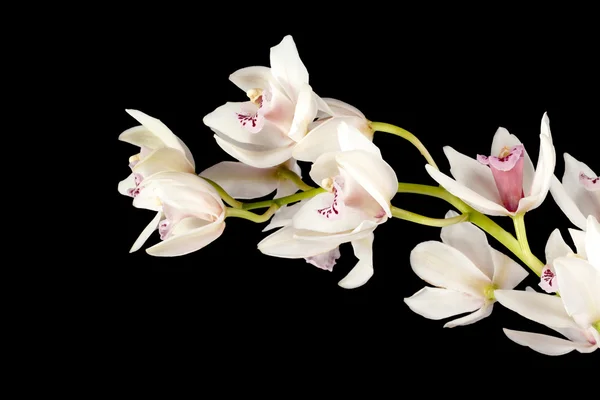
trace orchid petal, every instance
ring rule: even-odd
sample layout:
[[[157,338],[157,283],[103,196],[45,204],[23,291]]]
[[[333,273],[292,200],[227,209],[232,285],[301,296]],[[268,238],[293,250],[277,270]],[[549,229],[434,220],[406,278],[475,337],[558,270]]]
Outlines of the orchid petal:
[[[374,239],[374,234],[372,233],[367,236],[360,239],[354,240],[351,242],[355,256],[359,261],[347,275],[343,279],[338,282],[339,286],[346,289],[351,289],[359,287],[365,284],[370,279],[373,274],[373,255],[372,246]]]
[[[297,185],[293,181],[286,179],[280,179],[275,196],[275,198],[279,198],[284,197],[295,194],[299,189]],[[301,178],[302,176],[302,171],[296,160],[293,157],[284,164],[287,168],[293,172]]]
[[[136,183],[134,174],[132,172],[128,177],[118,183],[118,192],[123,195],[129,196],[129,190],[136,187]]]
[[[222,217],[213,223],[208,224],[182,234],[174,236],[155,245],[147,249],[146,252],[153,256],[167,257],[184,255],[199,250],[214,241],[222,234],[225,227],[225,223]]]
[[[317,105],[315,97],[311,87],[307,84],[304,84],[301,88],[299,92],[292,123],[287,136],[296,142],[300,142],[306,135],[308,131],[308,127],[311,122],[313,122],[317,112]]]
[[[458,250],[443,243],[436,241],[428,241],[419,244],[412,251],[410,255],[410,261],[413,271],[422,279],[432,285],[462,292],[469,294],[473,296],[483,298],[484,289],[492,282],[481,270],[477,268],[469,258]]]
[[[587,224],[585,238],[585,244],[587,259],[591,265],[592,264],[600,273],[600,225],[594,216],[590,215],[587,219]]]
[[[238,162],[225,161],[219,163],[204,170],[199,175],[215,182],[220,186],[232,197],[238,199],[252,199],[265,196],[275,191],[280,182],[275,168],[257,168]]]
[[[291,226],[287,226],[268,236],[259,242],[257,246],[259,251],[267,255],[282,258],[288,258],[293,259],[310,257],[330,251],[337,247],[340,243],[329,243],[313,241],[306,241],[299,239],[294,236],[295,229]]]
[[[185,156],[191,165],[194,166],[194,159],[188,148],[161,120],[151,117],[141,111],[130,109],[124,110],[161,141],[163,145],[156,147],[150,147],[153,149],[160,147],[170,147],[181,151]],[[137,132],[130,129],[129,133],[123,132],[119,138],[120,140],[132,143],[131,141],[133,132]]]
[[[220,147],[231,156],[240,161],[251,166],[259,168],[267,168],[279,165],[291,158],[293,149],[293,145],[267,150],[251,150],[240,148],[216,135],[214,137]]]
[[[555,356],[563,355],[575,350],[576,350],[582,353],[586,353],[594,350],[596,346],[589,344],[578,343],[555,337],[541,334],[504,329],[503,330],[508,338],[520,345],[528,347],[538,352],[546,355]]]
[[[235,84],[239,88],[246,92],[252,89],[268,89],[274,80],[270,68],[263,66],[253,66],[242,68],[236,71],[229,76],[229,80]]]
[[[270,59],[271,71],[274,77],[281,85],[287,93],[290,98],[295,102],[301,87],[309,82],[309,75],[305,66],[301,60],[295,43],[291,35],[286,35],[279,44],[270,49]]]
[[[488,243],[486,234],[474,225],[468,222],[464,222],[444,227],[441,230],[441,238],[442,242],[460,251],[472,261],[474,265],[480,269],[489,279],[492,279],[494,274],[494,265],[490,251],[490,247]],[[448,211],[444,218],[450,218],[460,215],[454,211]]]
[[[265,232],[273,229],[290,225],[293,217],[303,205],[305,205],[308,200],[303,200],[299,202],[292,205],[287,205],[279,208],[270,220],[268,225],[261,232]]]
[[[570,196],[561,182],[553,175],[550,190],[550,192],[555,202],[571,222],[580,229],[585,229],[585,224],[586,218],[571,196]]]
[[[359,150],[337,153],[335,158],[340,168],[344,170],[351,178],[366,190],[369,194],[383,209],[388,217],[392,217],[390,206],[390,202],[397,192],[398,182],[396,174],[392,167],[382,159],[371,153]]]
[[[381,159],[382,157],[380,149],[359,130],[355,127],[350,125],[344,121],[340,121],[338,128],[338,137],[340,150],[344,152],[349,151],[360,150],[374,155]]]
[[[146,178],[160,172],[171,171],[194,173],[194,166],[185,158],[183,153],[176,149],[167,147],[154,150],[148,155],[139,161],[132,169],[134,173],[137,173]]]
[[[481,320],[487,317],[492,314],[493,308],[493,303],[487,303],[478,310],[472,313],[467,315],[448,322],[444,326],[444,328],[452,328],[458,326],[464,326],[472,324]]]
[[[156,231],[162,216],[162,212],[160,210],[144,229],[134,243],[128,253],[132,253],[140,249],[148,239],[154,231]]]
[[[600,271],[595,268],[587,261],[576,258],[565,257],[554,260],[554,266],[558,283],[558,288],[563,303],[567,313],[580,323],[587,324],[592,324],[600,319]]]
[[[349,207],[340,208],[337,215],[329,217],[322,215],[318,210],[326,209],[331,206],[334,200],[334,194],[328,192],[319,194],[308,201],[293,217],[293,226],[297,229],[303,229],[326,233],[337,233],[351,230],[358,226],[365,217],[360,210]]]
[[[571,249],[564,240],[561,234],[559,229],[555,229],[551,234],[549,238],[545,247],[545,252],[546,264],[551,264],[557,258],[566,256],[572,253]]]
[[[434,320],[438,320],[465,313],[474,311],[482,307],[484,303],[483,299],[479,297],[475,297],[458,291],[438,288],[424,287],[409,298],[405,298],[404,301],[412,311],[426,318]]]
[[[499,289],[494,291],[494,295],[497,301],[507,308],[530,320],[552,327],[563,328],[576,328],[577,326],[573,320],[566,312],[561,298],[551,295],[528,291],[506,290]]]
[[[295,238],[307,241],[313,241],[325,243],[334,243],[339,244],[362,239],[366,237],[375,230],[378,225],[376,222],[365,220],[360,223],[357,227],[350,231],[333,234],[325,234],[321,232],[306,230],[297,230],[293,233]]]
[[[569,195],[585,218],[589,215],[593,215],[600,219],[600,195],[596,192],[590,192],[580,183],[579,178],[581,173],[591,177],[597,176],[592,169],[582,162],[579,161],[567,153],[564,153],[565,170],[562,180],[562,184]],[[585,223],[581,226],[577,226],[581,229],[585,229]],[[570,219],[572,218],[567,214]]]
[[[512,289],[520,283],[529,275],[528,271],[508,256],[495,249],[491,248],[493,262],[494,264],[494,274],[492,282],[499,289]]]
[[[586,233],[585,231],[569,228],[568,230],[570,234],[572,240],[575,246],[576,254],[584,259],[587,259],[586,242]]]
[[[499,155],[504,147],[512,148],[523,143],[514,134],[510,134],[505,128],[501,127],[497,129],[492,142],[491,154],[495,156]],[[535,170],[531,159],[527,151],[525,151],[523,163],[523,185],[524,191],[528,191],[531,187]]]
[[[295,147],[293,153],[293,157],[301,161],[314,162],[323,154],[340,151],[337,131],[338,125],[341,119],[335,118],[331,118],[324,121],[308,132],[306,136],[299,141]]]
[[[345,116],[351,116],[358,117],[366,121],[365,115],[359,110],[355,107],[349,104],[339,100],[331,98],[324,98],[322,99],[331,109],[334,117]]]
[[[339,167],[336,160],[337,155],[341,153],[338,152],[328,152],[319,156],[313,164],[309,173],[310,176],[313,181],[322,186],[322,181],[326,179],[335,177],[340,174]]]
[[[554,174],[554,170],[556,162],[556,156],[554,147],[551,141],[547,136],[540,134],[540,148],[538,160],[530,190],[525,191],[525,197],[520,200],[517,213],[521,213],[529,211],[538,207],[545,199],[548,193]]]

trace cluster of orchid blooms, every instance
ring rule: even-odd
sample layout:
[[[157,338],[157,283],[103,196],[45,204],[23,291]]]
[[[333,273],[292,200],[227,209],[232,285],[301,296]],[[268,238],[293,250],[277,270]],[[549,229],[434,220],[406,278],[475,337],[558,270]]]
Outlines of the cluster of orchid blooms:
[[[126,111],[141,124],[123,132],[118,138],[141,148],[130,160],[131,175],[119,183],[119,193],[133,197],[133,206],[156,211],[156,215],[134,243],[130,252],[139,250],[156,229],[162,240],[145,251],[152,256],[180,256],[199,250],[221,236],[229,217],[244,218],[258,223],[269,222],[263,231],[278,229],[257,244],[261,253],[279,258],[302,259],[319,268],[331,271],[340,255],[339,245],[351,242],[358,263],[338,284],[347,289],[363,286],[374,274],[372,247],[376,228],[393,217],[441,228],[441,241],[432,240],[417,245],[410,254],[410,263],[415,273],[429,285],[404,300],[411,310],[427,318],[437,320],[468,313],[443,325],[447,327],[471,324],[490,315],[495,301],[527,318],[552,328],[565,338],[504,329],[510,340],[548,355],[560,355],[576,350],[582,353],[594,352],[600,343],[600,180],[588,166],[565,153],[565,171],[561,182],[555,176],[556,156],[547,115],[542,116],[539,153],[536,167],[519,139],[501,127],[494,134],[490,156],[468,157],[448,146],[443,149],[450,165],[450,176],[440,171],[420,141],[404,129],[388,124],[368,121],[357,108],[335,99],[318,97],[309,84],[309,76],[290,35],[270,50],[270,67],[255,66],[239,69],[229,79],[245,92],[250,101],[225,103],[203,118],[204,124],[214,131],[217,144],[238,162],[223,161],[197,174],[193,157],[186,145],[161,121],[136,110]],[[426,169],[439,186],[401,183],[373,141],[374,131],[393,133],[411,142],[427,160]],[[558,228],[549,236],[543,263],[529,250],[523,216],[546,200],[548,191],[577,229],[568,229],[575,248],[568,246]],[[443,219],[429,218],[390,205],[396,193],[412,193],[442,198],[460,212],[449,211]],[[489,245],[486,233],[495,238],[540,277],[539,289],[514,290],[529,274],[519,263]],[[507,216],[514,220],[515,237],[503,229],[488,216]],[[312,163],[309,174],[319,188],[304,183],[298,161]],[[268,196],[271,200],[247,201]]]

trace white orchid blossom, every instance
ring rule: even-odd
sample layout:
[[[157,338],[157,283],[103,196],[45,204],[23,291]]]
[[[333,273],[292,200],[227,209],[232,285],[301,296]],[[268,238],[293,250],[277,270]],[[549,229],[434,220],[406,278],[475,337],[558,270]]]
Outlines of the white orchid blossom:
[[[505,334],[513,341],[541,353],[548,355],[562,355],[575,350],[581,353],[589,353],[598,349],[600,342],[600,271],[587,261],[573,257],[559,257],[552,262],[556,272],[556,278],[560,297],[553,295],[537,293],[528,287],[528,291],[499,290],[495,292],[496,298],[502,305],[533,321],[543,324],[563,335],[566,339],[541,334],[504,329]]]
[[[413,270],[421,279],[436,287],[425,287],[404,300],[411,310],[429,319],[438,320],[469,312],[470,314],[448,322],[443,326],[448,328],[474,323],[490,315],[492,311],[494,300],[493,293],[497,288],[511,289],[518,285],[529,273],[507,256],[491,247],[484,232],[468,221],[441,228],[441,241],[429,241],[418,244],[411,252],[410,261]],[[457,212],[449,211],[445,218],[457,217]]]
[[[173,171],[193,173],[195,168],[194,160],[187,146],[161,121],[137,110],[126,110],[126,112],[138,121],[141,125],[133,127],[125,131],[119,136],[120,140],[140,147],[140,152],[130,157],[130,166],[132,173],[118,185],[118,191],[122,194],[134,197],[139,194],[139,184],[146,178],[158,172]]]
[[[553,176],[550,191],[555,201],[572,223],[580,229],[586,230],[586,218],[591,215],[600,221],[600,178],[595,174],[593,170],[567,153],[564,153],[565,170],[562,179],[562,184],[555,175]]]
[[[537,208],[546,198],[554,171],[556,159],[548,118],[545,113],[541,122],[540,149],[535,171],[532,162],[524,147],[516,136],[511,134],[504,128],[499,128],[494,135],[491,151],[492,155],[488,157],[479,155],[476,160],[460,153],[448,146],[443,148],[450,164],[450,169],[453,179],[428,164],[426,168],[431,177],[451,193],[482,213],[494,216],[513,216]]]
[[[365,284],[373,274],[372,245],[374,237],[373,232],[378,225],[386,221],[391,215],[390,202],[397,190],[397,177],[392,168],[383,160],[379,149],[356,128],[345,123],[340,123],[338,129],[339,151],[322,154],[311,167],[310,177],[328,191],[296,205],[289,207],[281,213],[279,221],[273,221],[271,227],[283,226],[283,228],[262,240],[258,245],[260,251],[268,255],[285,258],[304,258],[308,262],[321,268],[331,270],[340,254],[338,248],[340,244],[350,242],[359,261],[346,277],[339,282],[340,287],[354,288]]]
[[[368,121],[362,112],[353,106],[339,100],[328,98],[323,98],[323,100],[330,108],[331,114],[321,112],[316,121],[309,125],[309,132],[300,142],[296,144],[292,153],[293,157],[301,161],[314,162],[322,154],[329,152],[340,151],[337,130],[338,126],[342,122],[355,127],[367,138],[372,141],[374,133]]]
[[[576,249],[575,253],[564,240],[558,229],[555,229],[551,234],[545,248],[546,258],[546,264],[542,270],[539,286],[548,293],[553,293],[557,291],[558,287],[555,272],[553,265],[554,260],[560,257],[576,257],[587,261],[600,272],[600,225],[596,219],[591,215],[587,217],[586,226],[586,230],[582,231],[573,229],[569,229],[570,234]]]
[[[135,207],[148,208],[157,211],[156,216],[144,230],[131,248],[130,252],[137,251],[157,228],[163,241],[145,250],[148,254],[156,256],[180,256],[196,251],[209,244],[221,235],[225,226],[225,207],[219,195],[212,186],[202,178],[194,174],[178,172],[161,172],[151,176],[140,183],[138,195],[134,199],[133,203]]]
[[[203,122],[216,133],[215,138],[219,146],[231,156],[248,165],[259,168],[266,168],[280,165],[291,158],[294,147],[306,134],[309,126],[317,115],[319,109],[331,114],[329,107],[320,97],[315,94],[309,84],[309,74],[299,55],[292,37],[288,35],[281,42],[270,50],[270,67],[256,66],[243,68],[233,73],[229,78],[236,86],[245,91],[250,100],[245,102],[228,102],[204,117]]]
[[[297,185],[292,181],[282,176],[278,171],[278,167],[262,168],[253,167],[240,162],[223,161],[202,171],[199,175],[215,182],[220,186],[231,196],[236,199],[252,199],[265,196],[275,191],[275,198],[279,198],[294,194],[298,189]],[[281,166],[295,173],[300,179],[302,176],[302,171],[298,164],[294,159],[290,159]]]

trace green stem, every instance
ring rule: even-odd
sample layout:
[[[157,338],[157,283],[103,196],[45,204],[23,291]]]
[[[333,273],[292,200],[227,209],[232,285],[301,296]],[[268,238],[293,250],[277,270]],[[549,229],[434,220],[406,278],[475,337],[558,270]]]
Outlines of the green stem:
[[[248,203],[243,204],[242,209],[247,210],[269,207],[274,204],[281,206],[316,196],[318,194],[325,192],[325,189],[321,188],[315,188],[303,192],[271,200],[262,201],[258,202]]]
[[[214,187],[218,193],[225,203],[226,203],[232,207],[238,209],[242,208],[243,204],[243,203],[236,200],[232,197],[219,185],[215,182],[207,178],[199,176],[202,178]]]
[[[448,218],[431,218],[395,207],[391,206],[392,215],[394,217],[423,225],[437,227],[442,227],[452,225],[458,223],[463,222],[469,219],[469,213],[459,215],[459,216]]]
[[[306,184],[297,174],[285,167],[279,167],[277,171],[278,175],[293,182],[300,190],[305,191],[315,189],[311,186]]]
[[[446,201],[463,213],[469,213],[469,221],[483,230],[502,244],[529,267],[535,273],[539,276],[543,267],[543,263],[529,251],[525,252],[517,239],[511,234],[505,230],[487,216],[475,210],[464,202],[441,187],[436,187],[427,185],[404,183],[398,183],[398,193],[410,193],[426,195],[442,199]]]
[[[403,138],[407,140],[417,148],[427,161],[430,165],[437,169],[439,169],[430,154],[422,143],[415,135],[404,129],[394,125],[386,123],[378,122],[370,122],[370,125],[373,130],[393,134]]]
[[[521,214],[518,214],[513,217],[513,221],[517,238],[518,241],[524,256],[529,260],[528,264],[533,271],[540,277],[544,265],[531,251],[528,243],[524,219],[524,213]]]
[[[277,210],[279,206],[273,203],[264,213],[259,215],[254,213],[250,211],[240,209],[232,208],[226,208],[226,217],[234,217],[246,219],[256,223],[262,223],[268,221],[271,217]]]
[[[598,321],[594,323],[593,326],[600,334],[600,321]]]

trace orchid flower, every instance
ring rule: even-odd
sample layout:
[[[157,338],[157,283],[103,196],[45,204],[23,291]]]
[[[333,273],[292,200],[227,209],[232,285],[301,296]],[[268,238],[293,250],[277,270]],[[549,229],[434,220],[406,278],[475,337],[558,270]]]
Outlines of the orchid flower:
[[[590,214],[600,221],[600,178],[585,164],[577,160],[567,153],[564,153],[565,169],[561,183],[555,176],[553,176],[550,191],[555,201],[572,223],[580,229],[585,230],[586,224],[586,219]]]
[[[554,260],[560,257],[576,257],[587,261],[600,272],[600,225],[596,219],[591,215],[587,218],[585,231],[570,229],[569,230],[576,249],[576,253],[568,246],[562,237],[559,230],[555,229],[551,234],[545,248],[546,258],[546,264],[542,270],[539,286],[548,293],[555,293],[558,289],[557,281],[553,264]]]
[[[139,184],[139,193],[134,199],[134,206],[153,209],[158,212],[155,217],[143,231],[132,247],[130,252],[137,251],[157,228],[163,241],[145,250],[149,254],[155,256],[181,256],[199,250],[219,237],[223,232],[225,225],[225,207],[219,195],[213,187],[202,178],[194,174],[178,172],[163,172],[152,175]]]
[[[232,157],[248,165],[259,168],[267,168],[282,164],[291,158],[294,146],[306,135],[309,124],[313,122],[319,109],[331,113],[328,105],[315,94],[309,84],[309,74],[299,55],[292,37],[288,35],[278,45],[270,48],[270,68],[261,66],[246,67],[233,73],[229,78],[236,86],[245,91],[250,101],[242,102],[228,102],[204,117],[203,122],[216,133],[215,138],[219,146]]]
[[[427,164],[426,168],[431,177],[452,194],[458,197],[478,211],[493,216],[514,216],[536,208],[543,202],[547,195],[555,167],[555,151],[552,141],[548,117],[545,113],[541,123],[540,148],[536,169],[520,140],[502,127],[497,130],[493,139],[491,151],[492,155],[488,157],[479,155],[476,160],[462,154],[448,146],[443,148],[449,163],[453,179]]]
[[[146,178],[158,172],[175,171],[193,173],[195,168],[194,160],[188,148],[164,123],[137,110],[126,110],[126,112],[138,121],[141,125],[133,127],[125,131],[119,136],[119,140],[139,146],[141,151],[129,158],[130,166],[132,173],[118,185],[118,190],[122,194],[134,197],[139,194],[139,184]]]
[[[495,292],[496,299],[504,306],[528,319],[545,325],[566,337],[566,339],[541,334],[504,329],[505,334],[512,340],[518,344],[529,347],[538,352],[548,355],[562,355],[575,350],[581,353],[589,353],[598,349],[600,342],[600,271],[587,261],[572,257],[559,257],[553,261],[560,297],[536,292],[529,288],[527,291],[499,290]]]
[[[208,168],[200,173],[199,175],[215,182],[220,186],[231,196],[237,199],[252,199],[262,197],[276,191],[275,198],[284,197],[296,193],[298,189],[295,183],[278,175],[278,167],[262,168],[253,167],[240,162],[224,161]],[[301,169],[298,164],[294,159],[290,159],[283,164],[283,166],[301,177]]]
[[[316,121],[309,125],[309,132],[295,147],[292,153],[293,157],[301,161],[305,161],[314,162],[322,154],[329,152],[340,151],[337,132],[338,125],[343,122],[355,127],[366,137],[372,141],[374,133],[370,126],[368,121],[362,112],[353,106],[339,100],[328,98],[323,98],[323,100],[330,108],[331,114],[320,112]]]
[[[462,222],[457,224],[443,227],[441,231],[441,241],[427,241],[415,246],[410,255],[410,262],[413,270],[420,278],[436,287],[425,287],[404,300],[411,310],[428,319],[439,320],[468,312],[472,313],[446,323],[444,327],[452,328],[461,325],[469,325],[489,316],[492,312],[494,300],[493,293],[496,288],[512,289],[528,276],[528,272],[507,256],[491,247],[484,232],[469,222]],[[457,217],[457,212],[449,211],[445,218]]]
[[[366,283],[373,274],[372,249],[375,228],[392,216],[390,202],[397,190],[397,178],[395,172],[382,158],[380,150],[356,128],[342,121],[338,127],[339,151],[322,154],[312,166],[310,173],[311,178],[327,191],[286,210],[286,215],[280,214],[281,223],[274,223],[273,227],[282,226],[284,227],[262,240],[258,245],[259,250],[265,254],[283,258],[303,258],[308,262],[322,269],[331,271],[339,255],[339,244],[350,242],[359,261],[346,277],[339,282],[340,287],[355,288]]]

